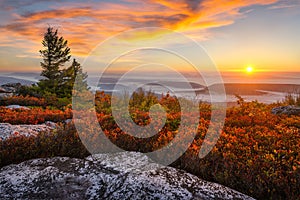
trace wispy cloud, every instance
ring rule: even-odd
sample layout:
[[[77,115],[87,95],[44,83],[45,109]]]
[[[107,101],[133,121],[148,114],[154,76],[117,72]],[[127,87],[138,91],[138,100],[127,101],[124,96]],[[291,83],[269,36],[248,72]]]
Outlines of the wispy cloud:
[[[300,0],[282,0],[280,1],[276,4],[269,7],[269,9],[281,9],[294,8],[298,8],[299,10],[300,4]]]
[[[1,22],[0,30],[1,46],[10,44],[15,45],[16,41],[21,40],[29,40],[39,44],[46,27],[50,25],[60,29],[66,39],[70,40],[70,45],[74,53],[78,55],[86,55],[95,45],[111,35],[134,28],[149,27],[160,27],[167,28],[187,33],[198,39],[204,39],[207,34],[207,30],[214,27],[218,27],[230,25],[237,19],[244,15],[239,9],[254,5],[269,5],[278,2],[277,0],[256,0],[252,1],[242,0],[229,1],[225,0],[176,0],[172,1],[166,0],[148,0],[144,1],[132,0],[125,0],[118,3],[114,1],[68,1],[63,3],[60,1],[55,1],[45,9],[34,5],[48,2],[35,0],[23,1],[11,1],[3,1],[0,5],[3,9],[11,9],[11,20],[6,22]],[[19,8],[28,7],[25,11]]]

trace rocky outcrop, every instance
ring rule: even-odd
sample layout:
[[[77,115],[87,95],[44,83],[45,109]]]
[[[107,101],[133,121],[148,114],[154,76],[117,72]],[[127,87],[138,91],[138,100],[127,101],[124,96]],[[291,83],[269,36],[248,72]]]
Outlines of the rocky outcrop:
[[[28,136],[37,136],[39,133],[44,132],[48,132],[50,133],[54,128],[52,123],[48,122],[44,123],[46,124],[34,125],[12,125],[8,123],[0,123],[0,140],[5,140],[10,137],[17,137],[21,135]]]
[[[29,160],[17,165],[12,165],[4,167],[0,170],[0,199],[183,199],[185,200],[192,199],[253,199],[236,191],[220,185],[202,180],[186,172],[169,167],[162,166],[153,162],[146,156],[140,153],[130,152],[123,152],[112,154],[99,154],[87,157],[86,159],[80,159],[61,157]]]
[[[21,84],[19,83],[6,83],[8,84],[1,85],[0,88],[0,98],[3,98],[13,96],[14,93],[18,91],[17,90],[21,87]]]
[[[283,106],[279,107],[276,107],[272,109],[272,114],[280,115],[281,114],[285,114],[290,116],[293,115],[300,115],[300,107],[292,106]]]
[[[13,109],[20,109],[29,110],[31,109],[25,106],[15,105],[8,105],[10,106],[6,106],[6,108]]]
[[[13,93],[17,91],[22,85],[19,83],[8,83],[0,86],[0,91],[2,90],[3,92],[8,93]]]
[[[0,99],[7,98],[8,97],[12,97],[13,95],[13,93],[8,93],[1,91],[0,90]],[[1,90],[1,87],[0,89]]]
[[[7,91],[7,90],[0,86],[0,93],[11,93]]]

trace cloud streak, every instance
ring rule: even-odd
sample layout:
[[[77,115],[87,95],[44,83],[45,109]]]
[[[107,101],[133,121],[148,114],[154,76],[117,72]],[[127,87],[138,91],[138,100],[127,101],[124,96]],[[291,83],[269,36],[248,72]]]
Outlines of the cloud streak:
[[[300,6],[300,1],[298,0],[282,0],[280,1],[276,4],[271,6],[271,7],[268,8],[270,9],[286,9],[298,7]]]
[[[142,2],[135,0],[125,0],[118,3],[114,1],[75,1],[64,3],[60,1],[55,1],[45,9],[40,5],[44,2],[34,0],[28,1],[9,1],[5,1],[0,4],[3,9],[11,9],[11,20],[7,22],[1,21],[0,32],[0,38],[5,42],[0,42],[0,46],[9,45],[14,45],[17,40],[28,40],[39,43],[48,24],[60,29],[66,39],[70,40],[70,45],[74,53],[78,55],[86,55],[95,45],[111,35],[134,28],[151,27],[162,27],[190,34],[196,38],[203,39],[206,34],[208,29],[232,24],[238,18],[243,16],[239,9],[254,5],[273,5],[278,0],[253,0],[255,1],[239,0],[230,1],[224,0],[176,0],[172,1],[166,0],[147,0]],[[27,7],[26,13],[20,8]],[[37,51],[35,48],[28,51]]]

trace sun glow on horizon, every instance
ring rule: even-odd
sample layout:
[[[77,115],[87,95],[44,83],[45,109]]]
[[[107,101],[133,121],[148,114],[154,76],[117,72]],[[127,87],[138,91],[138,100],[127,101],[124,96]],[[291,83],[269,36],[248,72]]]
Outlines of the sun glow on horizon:
[[[250,65],[248,66],[247,66],[245,70],[246,72],[246,73],[250,74],[254,72],[254,68]]]

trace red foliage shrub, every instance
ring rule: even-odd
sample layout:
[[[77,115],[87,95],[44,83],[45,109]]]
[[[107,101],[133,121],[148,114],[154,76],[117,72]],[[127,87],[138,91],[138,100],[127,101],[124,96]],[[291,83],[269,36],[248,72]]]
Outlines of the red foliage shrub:
[[[39,98],[28,96],[14,96],[10,97],[7,97],[3,99],[1,99],[0,104],[0,105],[4,106],[11,105],[30,106],[39,106],[46,107],[46,103],[45,99],[41,98]]]
[[[3,107],[0,106],[0,123],[21,124],[38,124],[46,122],[44,121],[60,122],[64,121],[64,120],[72,118],[72,110],[68,109],[64,111],[58,110],[54,110],[38,108],[33,108],[29,110],[21,109],[10,109]]]

